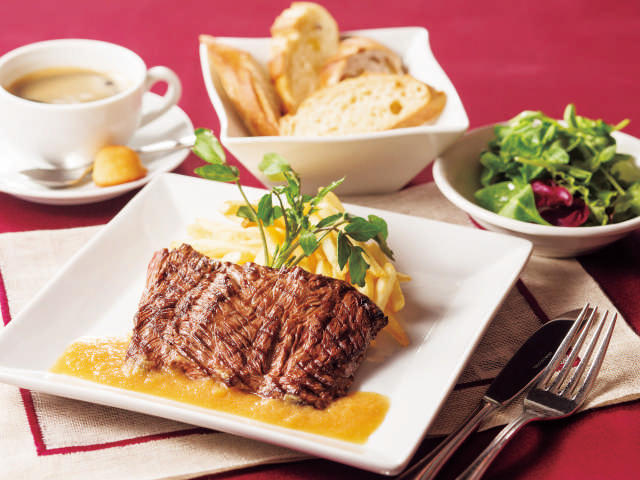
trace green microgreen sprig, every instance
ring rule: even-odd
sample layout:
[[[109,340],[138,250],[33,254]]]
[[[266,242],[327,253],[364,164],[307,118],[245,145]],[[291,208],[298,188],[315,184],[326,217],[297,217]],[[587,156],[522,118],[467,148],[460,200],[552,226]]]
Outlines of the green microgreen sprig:
[[[223,148],[210,130],[200,128],[195,131],[196,141],[193,152],[208,163],[195,169],[196,174],[210,180],[235,183],[246,203],[237,209],[236,215],[256,224],[260,232],[266,265],[275,268],[292,267],[314,252],[331,232],[337,232],[337,253],[339,268],[344,269],[347,265],[351,283],[364,287],[366,272],[370,266],[365,259],[366,251],[356,243],[374,240],[389,258],[393,260],[393,253],[387,244],[388,230],[385,220],[375,215],[369,215],[366,219],[344,212],[325,217],[313,224],[310,217],[319,210],[319,206],[323,199],[343,182],[344,178],[335,181],[319,190],[315,196],[302,193],[300,177],[282,156],[276,153],[265,154],[258,168],[270,181],[283,183],[275,186],[260,198],[256,207],[250,203],[240,183],[238,167],[227,164]],[[269,250],[264,230],[280,217],[285,225],[285,237],[282,243]],[[301,253],[296,253],[300,247]]]

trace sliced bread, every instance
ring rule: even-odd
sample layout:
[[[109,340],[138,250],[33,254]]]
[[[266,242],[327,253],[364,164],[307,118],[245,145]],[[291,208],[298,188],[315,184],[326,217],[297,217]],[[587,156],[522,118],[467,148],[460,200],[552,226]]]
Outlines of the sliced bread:
[[[214,69],[227,96],[246,127],[252,135],[263,136],[278,135],[281,108],[279,99],[265,69],[247,52],[220,43],[213,37],[206,35],[200,35],[200,42],[207,46],[210,62]]]
[[[320,86],[332,85],[348,78],[356,77],[365,73],[396,73],[400,74],[406,72],[401,57],[390,49],[373,40],[363,37],[354,36],[346,38],[340,42],[337,54],[328,59],[320,72]]]
[[[337,52],[339,40],[339,33],[336,21],[324,7],[312,2],[295,2],[276,18],[271,28],[271,58],[269,69],[277,91],[287,112],[294,113],[299,104],[317,88],[320,70],[327,60]]]
[[[294,115],[287,115],[281,119],[280,129],[281,135],[312,136],[339,135],[374,132],[420,125],[436,119],[446,104],[446,94],[438,91],[407,74],[367,74],[355,78],[347,79],[334,85],[318,90],[305,100]]]

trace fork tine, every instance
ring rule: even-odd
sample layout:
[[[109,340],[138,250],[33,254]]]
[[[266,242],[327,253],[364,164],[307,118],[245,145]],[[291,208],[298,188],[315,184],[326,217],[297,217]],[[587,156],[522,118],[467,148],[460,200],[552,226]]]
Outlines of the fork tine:
[[[560,395],[564,395],[566,392],[570,394],[581,377],[588,363],[597,343],[606,322],[609,312],[605,310],[605,314],[599,322],[596,330],[588,346],[572,376],[570,381],[560,393]]]
[[[565,358],[566,352],[573,339],[579,330],[585,316],[589,310],[590,305],[587,303],[583,308],[570,329],[565,336],[562,342],[545,368],[537,385],[543,386],[548,382],[557,368],[561,361]]]
[[[577,403],[581,403],[590,390],[596,378],[601,367],[612,336],[617,318],[617,313],[615,313],[605,335],[605,337],[588,372],[575,396],[575,400]]]
[[[572,368],[576,358],[583,344],[586,339],[593,322],[596,317],[597,319],[597,306],[592,309],[589,317],[586,321],[578,338],[575,344],[571,345],[571,352],[565,360],[561,370],[559,371],[557,376],[548,389],[550,392],[557,393],[557,392],[564,381],[567,377]]]

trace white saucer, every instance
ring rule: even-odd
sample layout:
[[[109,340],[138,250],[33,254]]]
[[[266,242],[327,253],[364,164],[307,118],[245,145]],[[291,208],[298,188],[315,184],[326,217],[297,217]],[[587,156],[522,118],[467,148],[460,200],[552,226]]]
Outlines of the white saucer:
[[[26,163],[10,144],[0,137],[0,191],[28,201],[45,204],[64,205],[87,204],[109,199],[144,185],[159,174],[170,171],[180,165],[187,156],[190,151],[184,150],[150,158],[144,162],[148,172],[145,177],[136,181],[109,187],[98,187],[91,181],[77,187],[65,189],[50,189],[42,186],[17,173],[18,170],[35,166],[32,162]],[[128,145],[134,147],[169,139],[178,139],[193,133],[193,125],[184,111],[175,105],[167,113],[136,132]],[[161,96],[147,92],[143,98],[143,112],[154,109],[161,102]]]

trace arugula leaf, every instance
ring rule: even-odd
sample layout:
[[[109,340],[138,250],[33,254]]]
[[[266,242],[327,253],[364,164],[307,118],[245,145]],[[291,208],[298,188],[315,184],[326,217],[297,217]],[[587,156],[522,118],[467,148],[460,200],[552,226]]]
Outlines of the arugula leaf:
[[[567,152],[560,146],[560,142],[556,141],[551,144],[544,152],[542,155],[543,160],[550,165],[563,165],[569,163],[569,156]]]
[[[529,183],[534,180],[540,177],[545,171],[545,167],[528,164],[522,164],[519,168],[519,175],[513,177],[520,180],[525,183]]]
[[[626,220],[626,219],[640,216],[640,181],[631,185],[627,190],[626,194],[618,199],[615,206],[614,217]]]
[[[616,145],[611,145],[604,148],[604,149],[599,152],[597,156],[599,163],[606,163],[614,159],[614,158],[616,154]]]
[[[542,143],[545,144],[551,142],[555,137],[557,133],[557,128],[555,124],[549,124],[547,127],[542,139]]]
[[[611,166],[610,172],[621,184],[628,185],[640,181],[640,168],[636,165],[632,156],[628,155],[623,155],[617,154],[616,159]]]
[[[576,180],[586,184],[590,182],[592,177],[592,172],[573,166],[569,166],[566,173],[571,176]]]
[[[571,128],[577,128],[577,123],[576,119],[575,106],[572,104],[568,104],[565,108],[565,109],[563,117],[566,124]]]
[[[630,122],[630,120],[628,119],[624,119],[616,125],[612,127],[611,128],[611,132],[621,130],[627,126]]]
[[[613,204],[619,193],[614,190],[599,190],[596,195],[598,200],[605,206]]]
[[[491,184],[501,172],[505,171],[507,163],[499,156],[490,151],[486,151],[481,154],[480,161],[484,167],[481,176],[481,182],[483,186],[487,186]]]

